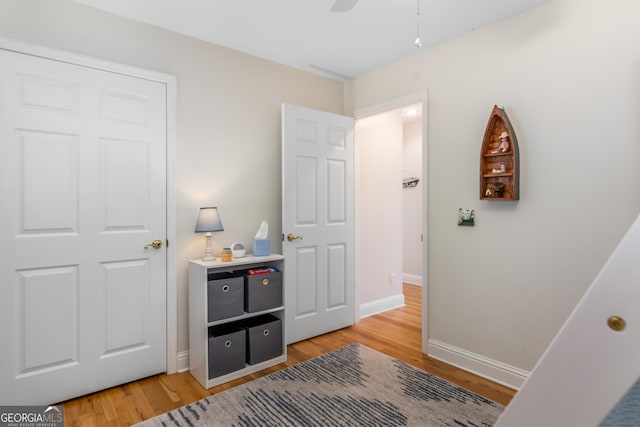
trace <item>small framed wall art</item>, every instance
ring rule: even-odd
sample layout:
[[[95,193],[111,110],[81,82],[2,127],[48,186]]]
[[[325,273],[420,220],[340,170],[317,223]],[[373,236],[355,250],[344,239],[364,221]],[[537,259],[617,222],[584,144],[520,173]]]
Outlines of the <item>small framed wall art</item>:
[[[458,225],[461,226],[475,226],[474,222],[475,212],[473,209],[464,209],[460,208],[458,212]]]

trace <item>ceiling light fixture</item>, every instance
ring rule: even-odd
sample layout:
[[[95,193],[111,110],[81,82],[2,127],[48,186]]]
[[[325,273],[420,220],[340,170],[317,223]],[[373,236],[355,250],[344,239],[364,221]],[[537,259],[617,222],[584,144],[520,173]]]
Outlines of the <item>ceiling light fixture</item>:
[[[420,39],[420,0],[417,0],[417,7],[416,34],[417,36],[414,42],[414,43],[417,48],[421,48],[422,47],[422,43]]]

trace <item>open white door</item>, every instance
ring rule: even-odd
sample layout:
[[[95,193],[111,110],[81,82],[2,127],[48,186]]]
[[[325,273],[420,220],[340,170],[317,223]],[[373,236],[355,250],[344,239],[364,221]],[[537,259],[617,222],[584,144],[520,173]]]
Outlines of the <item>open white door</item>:
[[[640,215],[634,223],[533,370],[530,376],[494,426],[499,427],[582,426],[597,426],[615,405],[640,377],[640,264],[637,259],[640,252]]]
[[[353,118],[291,105],[282,105],[282,229],[284,234],[283,251],[285,258],[285,271],[284,275],[287,337],[288,344],[348,326],[355,322],[354,235],[354,155]]]
[[[0,213],[0,379],[0,404],[46,405],[161,372],[166,370],[166,168],[166,85],[158,82],[0,49],[0,198],[3,204]],[[157,239],[160,244],[144,247]]]

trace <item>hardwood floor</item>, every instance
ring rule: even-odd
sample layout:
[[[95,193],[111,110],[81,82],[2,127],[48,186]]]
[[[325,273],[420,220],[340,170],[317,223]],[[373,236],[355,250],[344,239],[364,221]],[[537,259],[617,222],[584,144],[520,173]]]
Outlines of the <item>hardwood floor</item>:
[[[288,346],[288,358],[287,362],[237,380],[206,390],[187,372],[170,375],[161,374],[61,403],[65,408],[65,426],[128,426],[211,395],[260,377],[288,366],[304,361],[354,342],[358,342],[459,385],[504,405],[508,404],[515,394],[514,390],[426,356],[421,351],[421,287],[405,284],[403,290],[405,297],[405,307],[365,318],[353,326]]]

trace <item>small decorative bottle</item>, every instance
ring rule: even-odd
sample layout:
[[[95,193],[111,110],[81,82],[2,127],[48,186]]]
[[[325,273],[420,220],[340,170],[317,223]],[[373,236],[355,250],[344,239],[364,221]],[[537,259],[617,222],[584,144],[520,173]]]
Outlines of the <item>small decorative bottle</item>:
[[[232,259],[232,252],[230,248],[223,248],[220,254],[221,261],[224,262],[230,262]]]

